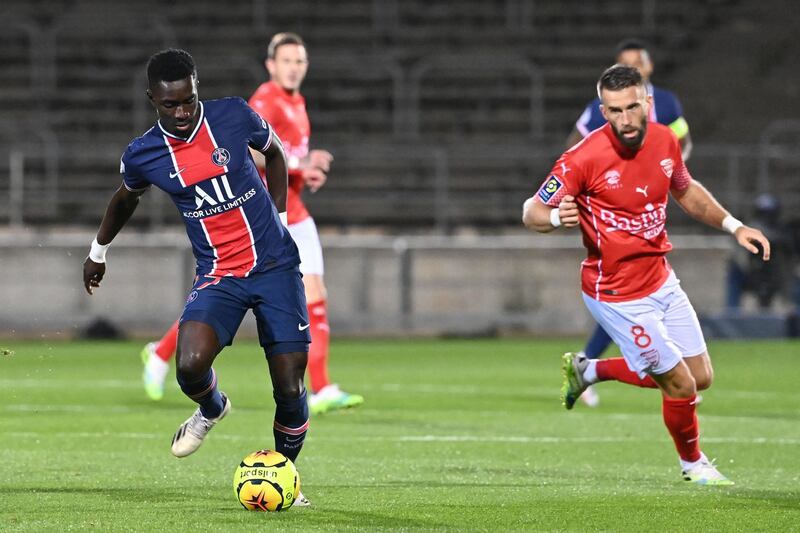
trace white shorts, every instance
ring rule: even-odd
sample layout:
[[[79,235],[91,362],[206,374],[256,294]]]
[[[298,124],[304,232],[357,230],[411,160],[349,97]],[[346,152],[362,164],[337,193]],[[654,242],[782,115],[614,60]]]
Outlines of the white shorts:
[[[707,348],[695,311],[675,274],[671,272],[665,283],[655,292],[644,298],[623,302],[601,302],[583,294],[584,301],[591,314],[620,348],[628,366],[642,378],[647,374],[663,375],[680,363],[680,359],[700,355],[706,352]]]
[[[313,218],[309,217],[299,223],[287,225],[289,232],[298,247],[301,263],[299,267],[301,273],[305,275],[317,275],[322,276],[324,272],[323,253],[317,229]]]

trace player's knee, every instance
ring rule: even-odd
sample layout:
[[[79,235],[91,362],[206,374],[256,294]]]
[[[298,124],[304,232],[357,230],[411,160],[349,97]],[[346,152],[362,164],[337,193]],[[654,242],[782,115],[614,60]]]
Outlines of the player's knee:
[[[205,373],[208,369],[206,359],[199,350],[187,349],[179,349],[176,358],[176,374],[179,376],[197,376]]]
[[[302,380],[298,379],[294,379],[290,380],[286,380],[280,383],[276,383],[274,392],[279,396],[288,399],[294,399],[299,398],[305,389]]]
[[[666,395],[673,398],[690,398],[696,394],[697,390],[697,385],[693,376],[688,373],[677,375],[663,388]]]
[[[713,381],[714,374],[713,369],[709,367],[698,375],[694,376],[695,381],[697,390],[704,390],[709,389]]]

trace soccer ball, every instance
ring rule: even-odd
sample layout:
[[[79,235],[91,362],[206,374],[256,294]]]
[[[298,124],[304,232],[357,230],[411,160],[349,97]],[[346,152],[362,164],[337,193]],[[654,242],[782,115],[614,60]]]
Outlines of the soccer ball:
[[[278,511],[290,508],[294,502],[300,488],[299,476],[292,461],[279,452],[265,449],[250,454],[243,459],[234,474],[233,485],[237,499],[245,509],[259,511]]]

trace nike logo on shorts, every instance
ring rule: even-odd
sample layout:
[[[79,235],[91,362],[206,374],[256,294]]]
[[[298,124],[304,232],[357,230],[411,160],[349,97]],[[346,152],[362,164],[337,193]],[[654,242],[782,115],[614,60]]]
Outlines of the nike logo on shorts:
[[[310,327],[310,323],[309,323],[305,325],[298,324],[298,330],[301,331],[305,330]]]

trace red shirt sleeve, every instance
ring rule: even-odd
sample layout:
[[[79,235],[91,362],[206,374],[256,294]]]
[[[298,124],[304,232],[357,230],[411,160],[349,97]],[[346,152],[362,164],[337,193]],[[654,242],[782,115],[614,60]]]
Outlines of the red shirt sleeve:
[[[557,161],[535,195],[535,201],[541,202],[551,207],[557,207],[565,195],[570,195],[575,196],[582,191],[583,187],[582,172],[576,163],[571,152],[566,152]]]
[[[671,178],[670,188],[675,191],[681,192],[686,190],[690,185],[692,181],[692,177],[688,170],[683,159],[679,141],[672,131],[669,132],[672,134],[673,146],[673,159],[676,163]]]

